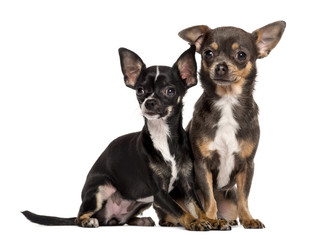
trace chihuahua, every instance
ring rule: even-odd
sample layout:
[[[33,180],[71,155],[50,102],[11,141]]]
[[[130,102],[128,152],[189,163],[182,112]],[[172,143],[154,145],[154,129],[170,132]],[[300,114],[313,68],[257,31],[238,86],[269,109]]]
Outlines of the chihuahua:
[[[202,210],[201,204],[195,192],[193,180],[193,157],[187,135],[182,126],[182,111],[183,105],[182,100],[188,88],[197,84],[197,68],[195,58],[195,46],[191,46],[189,50],[185,51],[178,59],[172,68],[164,66],[154,66],[147,68],[140,57],[132,51],[123,48],[119,49],[120,60],[126,86],[136,90],[137,97],[145,123],[142,131],[122,136],[111,142],[93,166],[88,175],[82,191],[82,203],[77,218],[61,218],[37,215],[28,211],[22,212],[30,221],[45,225],[76,225],[84,227],[93,227],[125,224],[143,226],[154,226],[154,221],[149,217],[136,217],[153,203],[160,220],[160,225],[167,226],[171,224],[182,225],[189,230],[207,230],[214,229],[231,230],[226,221],[209,219]],[[183,204],[178,204],[170,194],[174,189],[183,195]]]
[[[196,46],[196,51],[201,54],[200,80],[204,91],[195,105],[192,119],[187,128],[195,158],[195,171],[196,183],[207,217],[212,218],[222,218],[228,220],[233,225],[237,224],[237,216],[244,228],[265,228],[264,224],[251,216],[248,206],[248,198],[251,186],[254,169],[253,160],[258,146],[260,134],[258,119],[258,107],[253,98],[253,93],[256,75],[256,60],[267,56],[278,43],[284,31],[286,25],[284,21],[278,21],[265,26],[251,33],[235,27],[220,27],[213,30],[204,25],[194,26],[181,31],[178,36]]]

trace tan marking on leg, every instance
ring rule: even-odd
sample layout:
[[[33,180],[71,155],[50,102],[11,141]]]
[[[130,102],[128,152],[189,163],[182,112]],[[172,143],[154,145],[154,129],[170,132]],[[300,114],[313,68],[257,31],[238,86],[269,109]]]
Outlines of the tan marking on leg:
[[[86,213],[79,217],[79,221],[80,219],[81,221],[89,218],[95,213],[93,212],[88,212],[90,213]]]
[[[179,218],[179,222],[189,230],[191,230],[190,227],[190,223],[196,219],[190,214],[186,212]]]
[[[197,231],[206,231],[212,229],[211,223],[207,221],[208,220],[197,218],[199,219],[194,218],[192,215],[187,212],[186,212],[179,218],[179,222],[188,230]]]
[[[245,196],[244,190],[246,181],[247,173],[247,164],[243,172],[239,173],[236,177],[237,187],[237,194],[238,202],[237,202],[239,218],[240,222],[244,227],[245,228],[250,228],[254,229],[259,228],[263,228],[265,227],[263,223],[257,219],[253,219],[253,218],[250,213],[248,206],[248,200]]]
[[[246,165],[244,171],[241,172],[237,174],[236,178],[237,188],[237,194],[238,202],[237,202],[239,218],[242,220],[252,219],[252,217],[249,211],[248,206],[248,199],[246,199],[244,191],[246,179],[247,167]]]
[[[214,197],[213,188],[213,180],[212,173],[209,171],[207,171],[206,174],[206,179],[209,189],[209,199],[207,200],[205,200],[205,210],[206,216],[212,219],[217,219],[217,206],[216,201]]]
[[[241,140],[239,143],[240,150],[239,155],[242,159],[245,159],[249,157],[252,153],[255,147],[255,146],[254,142],[245,140]]]
[[[91,216],[95,213],[93,212],[89,212],[84,214],[75,220],[75,223],[80,226],[83,227],[88,227],[95,228],[99,227],[99,224],[98,219],[94,218],[91,218]]]

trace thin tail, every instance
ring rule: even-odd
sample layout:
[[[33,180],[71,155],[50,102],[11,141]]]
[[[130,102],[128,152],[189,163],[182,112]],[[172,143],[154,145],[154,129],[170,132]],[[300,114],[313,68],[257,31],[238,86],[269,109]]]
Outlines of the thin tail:
[[[32,222],[43,225],[54,226],[74,225],[76,225],[75,220],[77,219],[75,218],[61,218],[50,216],[44,216],[35,214],[29,211],[23,211],[22,213],[26,218]]]

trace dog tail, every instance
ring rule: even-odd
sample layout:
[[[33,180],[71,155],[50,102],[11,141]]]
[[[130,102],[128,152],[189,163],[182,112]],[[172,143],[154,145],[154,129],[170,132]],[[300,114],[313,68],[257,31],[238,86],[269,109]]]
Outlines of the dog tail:
[[[77,219],[75,218],[61,218],[57,217],[49,216],[38,215],[33,213],[29,211],[25,211],[21,212],[26,218],[32,222],[43,225],[52,226],[57,226],[72,225],[76,225],[75,220]]]

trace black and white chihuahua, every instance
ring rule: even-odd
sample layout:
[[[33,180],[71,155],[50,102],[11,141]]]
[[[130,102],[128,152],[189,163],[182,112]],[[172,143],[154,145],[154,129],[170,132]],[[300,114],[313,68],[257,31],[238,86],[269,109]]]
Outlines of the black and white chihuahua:
[[[154,66],[147,68],[139,56],[128,49],[120,48],[119,52],[122,70],[126,86],[136,90],[137,98],[146,123],[141,131],[122,136],[111,142],[96,162],[88,174],[82,193],[82,203],[77,218],[61,218],[37,215],[28,211],[22,212],[30,221],[45,225],[76,225],[84,227],[93,227],[125,224],[143,226],[151,226],[155,225],[153,220],[149,217],[138,218],[137,216],[153,204],[159,217],[161,226],[182,225],[189,230],[208,230],[212,229],[231,230],[230,226],[223,220],[208,219],[204,213],[194,190],[193,175],[193,157],[187,136],[182,125],[182,99],[188,88],[197,84],[197,68],[195,58],[195,47],[191,46],[188,50],[183,53],[172,67],[160,66]],[[174,192],[180,193],[179,204],[172,196]]]

